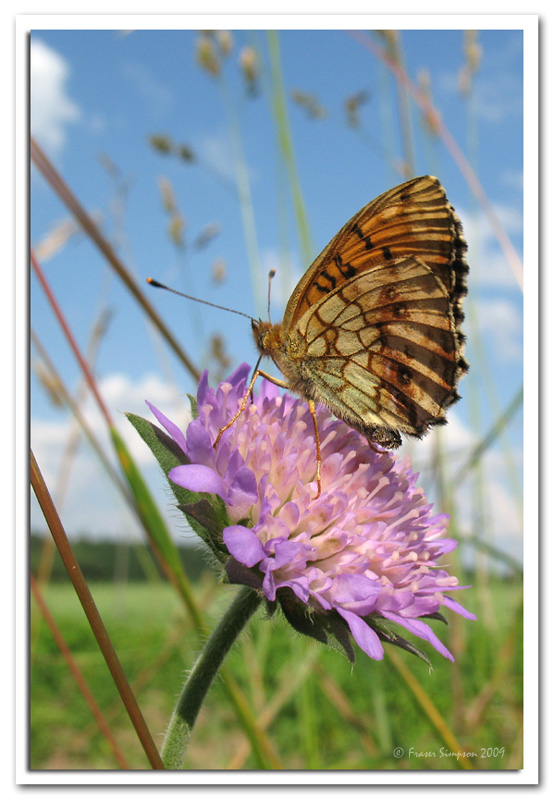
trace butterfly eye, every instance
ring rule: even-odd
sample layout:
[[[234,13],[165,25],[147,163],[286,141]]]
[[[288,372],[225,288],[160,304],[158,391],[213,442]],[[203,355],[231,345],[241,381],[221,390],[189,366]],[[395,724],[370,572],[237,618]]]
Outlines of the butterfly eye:
[[[262,353],[266,352],[265,342],[267,337],[268,330],[267,329],[267,324],[265,324],[260,320],[252,320],[252,329],[255,342],[258,348]]]

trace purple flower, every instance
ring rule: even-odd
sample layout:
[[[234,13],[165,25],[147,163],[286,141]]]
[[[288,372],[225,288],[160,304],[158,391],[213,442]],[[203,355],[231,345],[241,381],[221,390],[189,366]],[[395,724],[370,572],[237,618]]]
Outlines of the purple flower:
[[[287,394],[281,395],[275,385],[263,380],[260,391],[213,448],[218,433],[237,410],[246,392],[249,365],[243,364],[215,390],[209,389],[207,373],[200,380],[197,399],[198,417],[190,423],[185,434],[151,405],[150,409],[191,462],[170,470],[170,480],[189,491],[216,494],[224,501],[230,524],[223,530],[223,541],[229,553],[228,574],[236,580],[261,588],[270,604],[277,599],[294,625],[301,607],[305,624],[336,634],[346,626],[356,642],[373,659],[383,658],[383,641],[396,637],[386,623],[390,621],[432,644],[437,651],[453,661],[453,657],[422,617],[436,614],[443,606],[472,620],[476,618],[445,593],[459,589],[458,580],[436,564],[442,555],[456,549],[456,541],[445,537],[448,516],[434,515],[422,489],[416,487],[417,475],[412,472],[409,460],[370,448],[365,438],[323,407],[317,409],[321,448],[322,494],[316,499],[316,451],[313,423],[306,403]],[[326,635],[311,634],[326,641]]]

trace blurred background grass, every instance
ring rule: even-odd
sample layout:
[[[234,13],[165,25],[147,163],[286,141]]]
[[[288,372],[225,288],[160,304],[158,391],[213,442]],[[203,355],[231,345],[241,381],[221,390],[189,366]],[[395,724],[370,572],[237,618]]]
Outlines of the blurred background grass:
[[[522,630],[519,580],[489,579],[487,605],[495,611],[494,624],[488,627],[478,607],[479,620],[470,627],[456,618],[441,637],[456,655],[456,664],[432,656],[433,670],[402,652],[387,650],[384,663],[371,661],[358,652],[354,668],[340,655],[296,636],[282,619],[268,620],[260,613],[228,658],[228,665],[261,724],[267,728],[283,769],[463,769],[453,752],[477,752],[470,762],[477,769],[519,769],[522,765]],[[200,648],[187,615],[174,590],[163,581],[127,581],[121,575],[119,581],[91,582],[91,590],[154,738],[159,746],[185,672],[191,667]],[[31,769],[113,769],[118,767],[77,686],[70,680],[64,659],[47,630],[35,631],[40,620],[34,619],[32,631],[38,639],[32,658],[31,711]],[[62,581],[50,584],[46,592],[47,603],[132,769],[146,769],[148,765],[72,588]],[[185,763],[185,769],[260,769],[218,680],[211,690],[196,725]],[[207,571],[193,583],[199,603],[213,627],[236,589],[219,585],[214,574]],[[405,751],[399,759],[392,754],[396,747]],[[410,673],[405,677],[398,662]]]
[[[226,675],[212,688],[193,734],[185,766],[189,769],[516,769],[522,767],[522,584],[518,534],[522,525],[521,357],[503,363],[494,347],[515,337],[520,243],[517,212],[487,200],[497,164],[479,165],[496,145],[480,137],[480,73],[489,48],[497,68],[515,46],[507,31],[434,31],[431,39],[447,58],[441,66],[419,32],[331,32],[343,46],[351,81],[340,93],[317,69],[330,32],[179,32],[161,32],[151,41],[139,30],[131,76],[138,77],[165,35],[181,45],[187,67],[176,79],[185,99],[191,87],[204,93],[202,110],[186,107],[187,114],[224,133],[226,159],[209,158],[194,138],[202,129],[189,124],[190,143],[178,125],[161,130],[148,118],[121,141],[107,138],[114,150],[93,158],[85,135],[74,137],[65,160],[52,144],[43,155],[38,121],[32,159],[47,181],[31,191],[34,262],[31,314],[33,354],[31,442],[75,552],[154,739],[158,747],[185,673],[233,593],[201,560],[151,461],[119,418],[141,395],[186,424],[186,392],[194,392],[199,369],[209,366],[212,383],[252,354],[248,328],[200,306],[173,306],[165,296],[146,294],[141,280],[151,272],[186,292],[264,316],[267,270],[278,263],[274,308],[281,310],[302,270],[350,215],[378,193],[413,174],[437,173],[462,216],[469,242],[471,272],[466,325],[471,372],[460,387],[464,399],[450,416],[450,425],[419,443],[407,445],[428,495],[452,517],[450,535],[460,539],[460,549],[449,558],[449,570],[468,588],[459,598],[479,619],[470,623],[453,615],[440,635],[457,659],[454,665],[429,652],[434,670],[389,647],[381,664],[359,655],[354,669],[340,656],[294,636],[281,619],[266,621],[260,613],[228,658]],[[31,606],[30,764],[32,769],[143,769],[149,766],[36,506],[32,507],[31,571],[37,582]],[[110,59],[98,32],[33,32],[36,64],[45,51]],[[99,396],[92,404],[87,384],[66,351],[72,332],[91,373],[87,379]],[[506,170],[521,168],[522,144],[512,126],[513,140],[501,148]],[[457,106],[438,109],[431,100],[456,75]],[[60,339],[42,289],[58,297],[59,318],[65,316],[68,330]],[[309,54],[314,72],[306,88],[298,88],[297,55]],[[519,89],[499,85],[495,101],[510,108]],[[73,680],[80,672],[104,720],[100,729],[82,685]],[[40,593],[60,631],[57,640],[36,600]],[[495,286],[478,276],[494,266],[502,275]],[[491,334],[488,318],[501,304],[505,314]],[[269,256],[262,244],[270,229],[277,244]],[[131,163],[134,178],[128,178],[115,159]],[[108,175],[110,192],[90,190]],[[144,185],[143,164],[159,175]],[[144,209],[138,228],[134,191]],[[450,129],[464,141],[461,148],[452,145]],[[41,106],[41,94],[34,90],[31,106]],[[341,96],[340,112],[326,106]],[[164,97],[150,93],[152,108]],[[110,127],[122,124],[115,112]],[[270,175],[260,173],[266,159]]]

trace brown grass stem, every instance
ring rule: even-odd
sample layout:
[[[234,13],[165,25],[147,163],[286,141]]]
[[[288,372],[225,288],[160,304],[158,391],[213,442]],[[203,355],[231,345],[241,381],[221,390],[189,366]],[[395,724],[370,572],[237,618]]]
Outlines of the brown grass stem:
[[[63,636],[50,611],[37,581],[31,573],[30,578],[31,591],[39,609],[64,659],[69,670],[72,675],[100,730],[108,742],[120,769],[130,769],[129,765],[115,738],[107,721],[97,703]]]
[[[511,241],[494,209],[469,161],[455,139],[446,126],[438,112],[428,98],[414,82],[408,76],[400,64],[391,58],[384,49],[368,34],[362,31],[349,31],[350,35],[364,47],[368,50],[392,72],[396,79],[400,83],[408,90],[427,118],[433,121],[437,134],[449,152],[465,179],[470,189],[481,206],[520,287],[523,288],[523,269],[521,261]]]
[[[453,754],[462,753],[457,760],[461,767],[471,770],[475,768],[470,760],[464,755],[464,749],[427,693],[398,653],[394,652],[390,647],[386,656],[397,670],[409,688],[428,719]]]
[[[31,158],[52,188],[78,221],[84,230],[96,245],[152,322],[158,329],[193,378],[198,381],[200,377],[200,372],[190,359],[169,329],[139,287],[130,273],[118,257],[112,247],[104,237],[95,223],[85,210],[34,139],[31,136]]]
[[[110,427],[113,427],[113,422],[110,414],[99,392],[95,381],[87,362],[81,353],[74,336],[67,323],[64,315],[37,260],[32,248],[30,254],[31,264],[40,284],[48,299],[55,315],[78,362],[83,372],[90,390],[95,398],[101,411]]]
[[[104,658],[147,757],[153,769],[164,769],[162,761],[107,632],[90,591],[76,559],[72,548],[33,453],[31,450],[30,476],[33,489],[67,571]]]

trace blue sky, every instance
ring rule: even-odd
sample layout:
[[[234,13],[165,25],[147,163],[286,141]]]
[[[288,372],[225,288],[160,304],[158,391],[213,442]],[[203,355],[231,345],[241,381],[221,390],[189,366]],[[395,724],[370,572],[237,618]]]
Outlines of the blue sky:
[[[149,274],[181,290],[253,315],[265,315],[265,291],[268,269],[276,267],[271,316],[277,319],[296,281],[309,264],[302,258],[287,175],[279,153],[272,104],[268,38],[263,31],[232,31],[232,50],[224,62],[222,78],[215,79],[196,64],[197,31],[33,30],[31,38],[31,126],[34,134],[86,209],[101,216],[103,228],[141,284]],[[402,180],[403,147],[394,79],[372,53],[346,31],[333,30],[279,31],[280,56],[297,171],[308,218],[312,259],[361,205]],[[434,103],[449,130],[470,161],[517,254],[523,255],[523,33],[518,30],[483,30],[476,35],[481,58],[469,98],[459,92],[459,74],[465,62],[463,30],[402,30],[404,68],[415,82],[426,70]],[[444,436],[455,468],[514,396],[522,383],[523,313],[521,289],[484,214],[446,147],[426,130],[414,101],[408,106],[415,154],[415,174],[437,174],[463,222],[469,246],[468,356],[472,369],[459,388],[464,399],[452,409]],[[83,350],[101,308],[107,304],[113,312],[108,333],[100,348],[97,368],[103,392],[160,500],[171,516],[169,496],[121,412],[129,410],[147,415],[144,399],[151,400],[168,414],[186,421],[185,394],[196,390],[193,381],[145,324],[142,313],[89,241],[77,235],[42,264]],[[256,358],[248,320],[145,287],[145,291],[196,364],[205,366],[210,334],[222,334],[233,366]],[[64,500],[66,525],[72,534],[133,536],[136,527],[105,481],[92,455],[82,446]],[[31,379],[32,446],[51,486],[56,485],[71,418],[53,406],[34,375]],[[512,552],[518,553],[520,528],[503,449],[495,446],[486,457],[488,534]],[[31,280],[31,322],[70,387],[76,388],[80,375],[36,282]],[[68,213],[35,171],[31,172],[31,244],[39,247]],[[253,286],[244,226],[236,186],[238,153],[242,152],[251,196],[258,258],[255,267],[258,293]],[[159,181],[169,181],[184,222],[185,248],[180,250],[169,240]],[[163,134],[195,151],[194,165],[155,152],[147,141],[152,134]],[[239,62],[246,47],[259,53],[260,76],[257,94],[248,93]],[[522,474],[522,413],[517,414],[507,433],[519,481]],[[360,108],[360,128],[348,127],[343,107],[346,97],[364,91],[368,100]],[[291,98],[294,90],[316,95],[327,116],[314,120]],[[431,446],[429,439],[406,447],[424,472]],[[201,250],[193,244],[207,225],[217,226],[218,233]],[[104,155],[116,167],[123,198],[101,159]],[[102,436],[101,420],[90,404],[89,419]],[[470,514],[462,520],[466,533],[472,533]],[[460,486],[460,503],[470,494],[470,487]],[[43,528],[38,511],[33,507],[32,522]],[[225,279],[216,280],[224,264]]]

